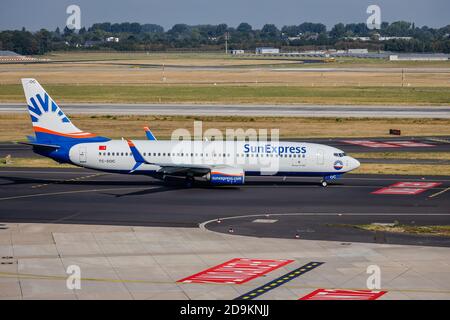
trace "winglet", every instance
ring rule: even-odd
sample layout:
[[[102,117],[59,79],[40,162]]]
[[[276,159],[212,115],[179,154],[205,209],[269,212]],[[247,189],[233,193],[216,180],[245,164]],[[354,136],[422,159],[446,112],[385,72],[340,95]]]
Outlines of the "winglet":
[[[144,127],[145,132],[148,140],[153,141],[157,141],[157,139],[156,138],[148,127]]]

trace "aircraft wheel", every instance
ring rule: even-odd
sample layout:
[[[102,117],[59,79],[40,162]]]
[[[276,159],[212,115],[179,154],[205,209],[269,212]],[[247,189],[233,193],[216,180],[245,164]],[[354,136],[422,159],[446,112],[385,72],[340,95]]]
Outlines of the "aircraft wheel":
[[[326,180],[322,180],[321,183],[322,187],[327,187],[328,186],[328,182]]]
[[[195,181],[194,177],[190,176],[188,176],[187,175],[186,180],[185,182],[187,187],[189,188],[193,186]]]

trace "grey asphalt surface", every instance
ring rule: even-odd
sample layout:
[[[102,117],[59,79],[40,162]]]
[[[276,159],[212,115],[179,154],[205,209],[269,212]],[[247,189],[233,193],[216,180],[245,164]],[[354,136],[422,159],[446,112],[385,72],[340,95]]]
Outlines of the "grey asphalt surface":
[[[337,240],[347,242],[372,242],[450,246],[450,238],[417,236],[375,235],[370,232],[335,225],[399,221],[403,223],[428,224],[450,224],[450,177],[426,177],[359,175],[348,175],[325,188],[319,186],[317,178],[288,178],[284,183],[281,178],[249,178],[246,185],[239,187],[211,187],[201,184],[187,190],[177,180],[166,184],[148,177],[123,175],[105,174],[83,169],[43,169],[1,168],[0,173],[0,223],[14,222],[156,226],[175,227],[195,227],[204,222],[213,220],[205,227],[218,232],[228,232],[231,225],[235,234],[265,237],[294,238],[296,232],[304,239]],[[401,181],[435,181],[443,184],[418,195],[376,195],[371,192]],[[267,214],[272,215],[297,214],[271,218],[279,221],[272,223],[253,223],[254,218],[240,218],[217,223],[215,219],[255,215],[265,218]]]
[[[181,104],[95,104],[65,104],[61,105],[65,112],[69,114],[93,114],[126,115],[130,114],[139,115],[183,115],[206,116],[282,116],[315,117],[354,117],[387,118],[450,118],[450,106],[371,106],[357,105],[351,106],[329,105],[233,105]],[[10,113],[27,112],[26,107],[22,104],[5,103],[0,105],[0,113]]]
[[[322,139],[314,139],[292,138],[287,140],[292,141],[296,141],[316,143],[328,145],[341,149],[348,153],[377,152],[450,152],[450,137],[393,137],[391,138],[344,138]],[[0,158],[3,158],[10,154],[13,158],[27,158],[40,157],[32,151],[32,147],[25,145],[9,142],[0,142]],[[344,140],[367,140],[380,142],[401,141],[417,142],[426,144],[431,146],[423,147],[408,147],[402,146],[395,148],[373,148],[365,146],[346,143]],[[422,161],[414,160],[396,161],[392,160],[391,163],[419,163],[442,164],[446,164],[448,161]],[[374,159],[369,162],[376,163],[382,161]],[[387,160],[383,159],[382,160],[385,164]],[[145,138],[143,135],[141,139]]]

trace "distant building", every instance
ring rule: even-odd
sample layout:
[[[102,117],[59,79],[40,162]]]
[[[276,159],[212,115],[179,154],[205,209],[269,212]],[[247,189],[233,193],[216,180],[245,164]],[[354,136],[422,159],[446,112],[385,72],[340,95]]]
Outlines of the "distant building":
[[[374,33],[373,38],[369,37],[347,37],[346,39],[350,40],[366,42],[374,40],[382,41],[397,40],[411,40],[414,38],[410,37],[394,37],[396,36],[386,37],[380,36],[379,34],[375,34]]]
[[[280,49],[279,48],[265,47],[257,47],[255,51],[256,54],[278,54],[280,53]]]
[[[232,55],[237,55],[246,53],[245,52],[245,51],[240,49],[235,49],[230,51]]]
[[[396,37],[392,36],[394,37],[380,37],[378,38],[380,42],[381,41],[398,40],[411,40],[414,38],[412,37]]]
[[[450,60],[448,55],[436,54],[414,54],[412,55],[406,54],[404,55],[390,55],[389,58],[390,61],[446,61]]]
[[[346,39],[357,41],[361,41],[366,42],[371,40],[371,38],[369,37],[347,37]]]
[[[368,49],[348,49],[348,53],[351,54],[368,54]]]
[[[117,37],[108,37],[107,39],[106,37],[106,42],[113,42],[117,43],[121,40]]]

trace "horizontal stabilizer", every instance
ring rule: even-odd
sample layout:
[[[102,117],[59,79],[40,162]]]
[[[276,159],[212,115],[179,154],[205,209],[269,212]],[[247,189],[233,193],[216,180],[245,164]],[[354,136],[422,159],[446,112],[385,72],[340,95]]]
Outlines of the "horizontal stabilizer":
[[[45,144],[33,142],[17,142],[20,144],[29,145],[35,147],[45,148],[54,149],[59,149],[60,147],[59,145]]]

